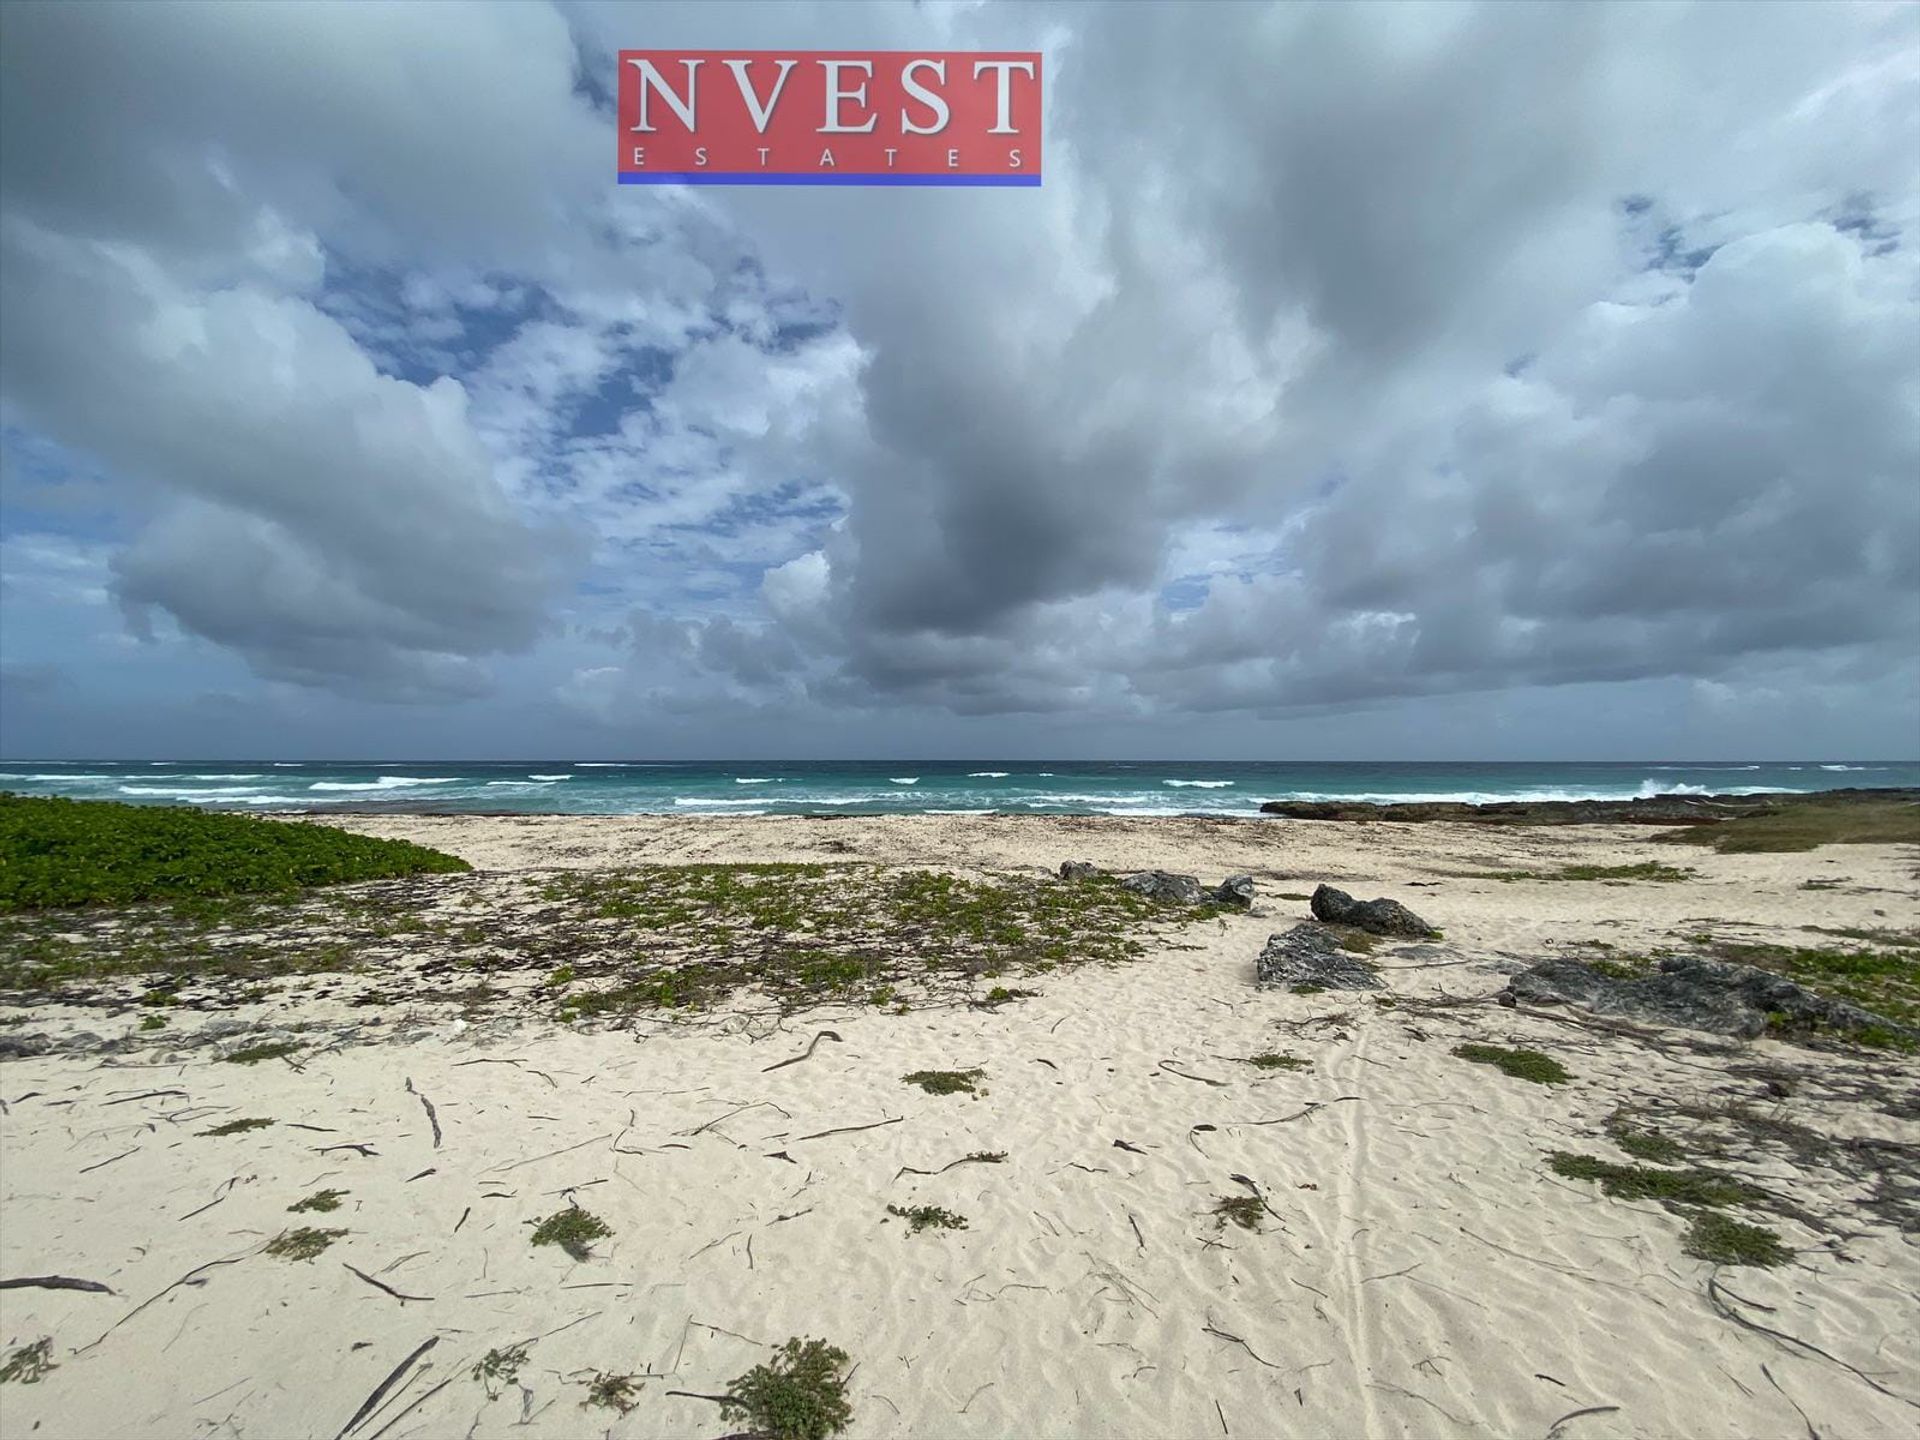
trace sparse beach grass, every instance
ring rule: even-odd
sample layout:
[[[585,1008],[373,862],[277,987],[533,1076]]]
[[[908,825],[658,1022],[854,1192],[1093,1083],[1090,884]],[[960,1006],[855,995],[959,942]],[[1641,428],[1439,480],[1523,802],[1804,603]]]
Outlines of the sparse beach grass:
[[[1808,795],[1768,813],[1732,817],[1710,825],[1678,827],[1672,832],[1655,837],[1660,843],[1706,846],[1727,854],[1797,852],[1831,844],[1920,844],[1920,807],[1911,800],[1855,797],[1837,800]]]
[[[1256,1196],[1219,1197],[1210,1212],[1215,1216],[1217,1228],[1225,1228],[1228,1224],[1257,1233],[1261,1231],[1266,1209],[1263,1201]]]
[[[967,1228],[968,1222],[965,1216],[940,1206],[924,1205],[906,1207],[890,1204],[886,1208],[887,1215],[907,1220],[910,1234],[918,1234],[928,1229],[952,1230]]]
[[[1635,881],[1677,883],[1693,878],[1696,873],[1693,869],[1648,861],[1617,865],[1567,864],[1548,871],[1522,869],[1456,872],[1458,878],[1488,879],[1506,882],[1532,881],[1551,882],[1631,882]]]
[[[329,1213],[340,1208],[340,1202],[350,1192],[334,1189],[323,1189],[287,1207],[289,1212],[298,1213],[308,1212]]]
[[[1511,1077],[1546,1085],[1564,1084],[1573,1077],[1557,1060],[1537,1050],[1508,1048],[1479,1043],[1465,1043],[1455,1047],[1452,1052],[1455,1056],[1476,1063],[1490,1065]]]
[[[824,1440],[847,1427],[853,1415],[846,1393],[848,1354],[822,1340],[793,1337],[784,1342],[771,1362],[757,1365],[730,1383],[720,1412],[728,1420],[746,1420],[752,1434],[771,1440]]]
[[[593,1242],[613,1234],[611,1227],[598,1216],[577,1206],[569,1206],[542,1221],[532,1232],[531,1243],[535,1247],[556,1245],[577,1262],[591,1258]]]
[[[978,1068],[964,1071],[924,1070],[910,1073],[902,1077],[904,1083],[918,1087],[930,1095],[941,1096],[960,1093],[975,1094],[978,1083],[986,1073]]]
[[[43,1337],[35,1341],[15,1347],[0,1366],[0,1383],[36,1384],[57,1365],[51,1359],[51,1337]]]
[[[300,1227],[281,1233],[266,1245],[264,1253],[275,1257],[292,1261],[310,1261],[330,1247],[334,1242],[348,1233],[345,1229]]]
[[[1075,965],[1130,961],[1165,927],[1205,920],[1208,907],[1165,908],[1102,877],[1071,884],[1023,877],[988,880],[862,864],[658,865],[513,877],[430,874],[287,894],[156,900],[122,906],[0,912],[0,996],[99,1006],[222,1009],[263,1000],[290,988],[338,985],[359,1004],[458,1003],[474,1014],[512,996],[562,1020],[702,1014],[748,992],[783,1014],[826,1003],[912,1008],[926,1002],[995,1006],[1038,993],[1007,981]],[[275,1042],[234,1052],[238,1064],[293,1053],[290,1042]],[[469,984],[446,984],[448,973],[472,977]]]
[[[1311,1068],[1312,1060],[1295,1056],[1289,1053],[1265,1052],[1246,1057],[1244,1062],[1262,1070],[1301,1070]]]

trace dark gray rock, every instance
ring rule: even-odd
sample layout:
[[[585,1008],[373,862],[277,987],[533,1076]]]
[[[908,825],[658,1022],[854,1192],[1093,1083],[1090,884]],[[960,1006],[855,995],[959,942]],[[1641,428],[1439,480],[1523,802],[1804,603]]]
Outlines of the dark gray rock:
[[[1348,925],[1381,935],[1425,938],[1435,933],[1435,928],[1395,900],[1381,898],[1362,902],[1335,888],[1323,884],[1317,887],[1311,899],[1312,914],[1318,919],[1328,923]]]
[[[1188,906],[1198,904],[1204,896],[1202,888],[1196,876],[1153,870],[1130,875],[1120,882],[1122,887],[1164,904]]]
[[[48,1053],[55,1048],[52,1041],[42,1033],[16,1032],[0,1034],[0,1060],[28,1058]]]
[[[1256,983],[1262,987],[1311,985],[1334,989],[1379,989],[1383,984],[1373,966],[1363,958],[1340,948],[1337,936],[1323,925],[1308,922],[1297,925],[1285,933],[1272,936],[1256,960]]]
[[[1100,873],[1097,867],[1091,862],[1077,861],[1066,861],[1061,864],[1058,871],[1059,878],[1066,881],[1079,881],[1093,878]]]
[[[1574,1004],[1601,1014],[1693,1029],[1739,1038],[1753,1038],[1769,1031],[1771,1017],[1782,1017],[1785,1028],[1827,1026],[1845,1031],[1874,1026],[1920,1041],[1920,1033],[1846,1002],[1827,999],[1780,975],[1754,967],[1693,956],[1674,956],[1661,959],[1656,973],[1634,979],[1616,979],[1571,959],[1548,959],[1512,977],[1499,998],[1503,1003]]]
[[[1209,898],[1217,904],[1246,908],[1252,905],[1255,892],[1255,883],[1251,875],[1234,875],[1227,878],[1209,893]]]

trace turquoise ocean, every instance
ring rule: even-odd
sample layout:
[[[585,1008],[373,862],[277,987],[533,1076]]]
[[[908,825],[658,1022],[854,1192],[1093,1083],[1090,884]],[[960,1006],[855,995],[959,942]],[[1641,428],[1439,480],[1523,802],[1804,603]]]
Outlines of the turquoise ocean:
[[[1920,786],[1920,761],[1520,763],[1069,762],[1065,761],[713,762],[198,762],[155,762],[0,761],[0,789],[25,794],[264,811],[321,809],[588,814],[662,813],[699,815],[965,813],[1249,816],[1266,800],[1466,801],[1642,797],[1660,794],[1803,792],[1852,786]]]

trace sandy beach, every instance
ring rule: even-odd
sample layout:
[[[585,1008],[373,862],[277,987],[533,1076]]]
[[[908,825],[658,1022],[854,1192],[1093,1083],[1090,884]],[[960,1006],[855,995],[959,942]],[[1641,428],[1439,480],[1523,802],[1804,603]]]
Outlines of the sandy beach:
[[[986,880],[1050,876],[1062,861],[1255,879],[1253,909],[1146,929],[1138,957],[782,1011],[744,1000],[682,1013],[556,1018],[545,969],[490,969],[490,1001],[459,998],[431,938],[396,936],[366,972],[307,974],[197,1008],[186,985],[166,1028],[144,1032],[131,1002],[8,1005],[0,1037],[40,1036],[0,1065],[0,1277],[81,1277],[107,1290],[0,1290],[0,1350],[49,1339],[42,1378],[0,1386],[0,1432],[9,1437],[719,1436],[734,1431],[711,1398],[788,1336],[827,1338],[853,1360],[851,1436],[1897,1437],[1920,1429],[1920,1258],[1912,1223],[1920,1188],[1920,1065],[1910,1056],[1618,1028],[1493,1003],[1511,973],[1552,954],[1646,953],[1715,941],[1808,946],[1828,931],[1913,932],[1920,924],[1920,875],[1913,846],[1850,845],[1768,855],[1656,844],[1644,829],[934,816],[720,819],[381,815],[326,821],[459,854],[476,873],[420,879],[416,896],[489,928],[560,875],[683,864],[882,865]],[[1623,1113],[1681,1140],[1771,1198],[1762,1217],[1793,1253],[1779,1268],[1722,1267],[1683,1253],[1684,1216],[1550,1169],[1555,1151],[1626,1160],[1612,1138]],[[1403,900],[1443,934],[1372,949],[1384,989],[1301,994],[1254,987],[1254,958],[1320,884]],[[1536,1049],[1565,1065],[1568,1084],[1534,1084],[1452,1054],[1463,1041]],[[574,1204],[607,1224],[586,1260],[528,1243],[535,1224]],[[1654,859],[1692,871],[1666,883],[1483,878]],[[265,1252],[276,1235],[302,1223],[346,1232],[306,1262]],[[927,1094],[903,1075],[978,1070],[976,1093]],[[915,1233],[888,1206],[950,1209],[966,1226]],[[221,1058],[263,1034],[297,1041],[288,1054],[243,1066]],[[601,1375],[632,1376],[624,1411],[584,1404]],[[523,1346],[514,1377],[474,1375],[487,1355]],[[344,1192],[331,1213],[289,1215],[289,1206],[323,1189]],[[1215,1210],[1251,1195],[1257,1229]],[[246,1117],[270,1126],[208,1136]],[[1278,1052],[1298,1069],[1247,1063]]]

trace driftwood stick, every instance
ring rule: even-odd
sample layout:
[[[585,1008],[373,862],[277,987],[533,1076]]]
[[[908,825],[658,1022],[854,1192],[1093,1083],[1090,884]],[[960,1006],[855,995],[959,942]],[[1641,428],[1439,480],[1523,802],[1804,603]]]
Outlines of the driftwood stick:
[[[1859,1368],[1806,1341],[1748,1320],[1732,1309],[1722,1297],[1728,1292],[1718,1286],[1716,1277],[1710,1276],[1707,1283],[1707,1293],[1714,1308],[1719,1314],[1746,1329],[1775,1339],[1785,1344],[1826,1360],[1848,1371],[1878,1392],[1913,1408],[1920,1409],[1920,1403],[1888,1389]]]
[[[430,1302],[433,1297],[423,1297],[404,1294],[353,1266],[343,1262],[345,1268],[367,1283],[383,1291],[403,1303],[410,1301]]]
[[[1615,1413],[1622,1407],[1612,1405],[1588,1407],[1570,1412],[1554,1422],[1547,1432],[1546,1440],[1555,1440],[1562,1428],[1575,1419],[1591,1415]]]
[[[186,1096],[188,1092],[178,1089],[164,1089],[146,1092],[103,1102],[103,1107],[133,1102],[145,1099],[178,1096]]]
[[[442,1132],[435,1107],[428,1097],[415,1089],[409,1076],[405,1083],[406,1090],[420,1100],[430,1122],[434,1148],[440,1148],[442,1141]]]
[[[830,1129],[799,1137],[800,1141],[808,1140],[846,1133],[851,1133],[879,1128],[889,1125],[900,1123],[906,1118],[902,1116],[868,1124]]]
[[[436,1345],[439,1338],[436,1334],[421,1344],[402,1361],[371,1393],[334,1439],[341,1440],[364,1422],[385,1396],[422,1355]]]
[[[108,1286],[100,1282],[55,1275],[47,1276],[0,1279],[0,1289],[23,1288],[35,1288],[78,1291],[111,1294],[116,1293]]]
[[[836,1042],[841,1042],[842,1038],[836,1031],[825,1029],[817,1033],[802,1054],[766,1067],[765,1066],[762,1073],[766,1073],[799,1063],[810,1058],[818,1044],[824,1039],[830,1039]]]
[[[1168,1073],[1217,1088],[1226,1088],[1226,1082],[1190,1073],[1180,1069],[1167,1060],[1163,1060],[1157,1063],[1159,1069]]]
[[[203,1272],[217,1267],[237,1263],[255,1253],[256,1246],[248,1249],[236,1255],[208,1262],[189,1271],[177,1280],[124,1315],[95,1340],[75,1351],[76,1355],[95,1347],[121,1326],[173,1290],[188,1283],[205,1283],[197,1280]]]

